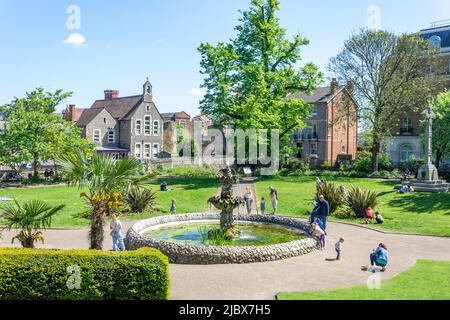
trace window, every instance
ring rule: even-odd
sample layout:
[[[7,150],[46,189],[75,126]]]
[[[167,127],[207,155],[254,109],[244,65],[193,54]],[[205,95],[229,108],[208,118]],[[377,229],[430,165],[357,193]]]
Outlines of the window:
[[[115,143],[115,131],[111,130],[108,133],[108,143]]]
[[[142,147],[141,143],[137,143],[135,146],[135,156],[137,159],[141,159],[142,153],[141,147]]]
[[[149,112],[150,112],[150,107],[148,104],[146,107],[146,111]]]
[[[412,135],[413,131],[411,118],[407,117],[403,119],[403,123],[402,134],[407,135]]]
[[[346,134],[347,132],[347,124],[345,121],[342,126],[341,134],[342,132],[342,134]]]
[[[310,145],[310,154],[313,155],[317,155],[317,144],[314,143]]]
[[[107,120],[105,117],[103,120],[105,125],[107,121]]]
[[[100,142],[101,140],[101,131],[99,130],[94,130],[93,137],[93,141],[96,142]]]
[[[144,133],[146,135],[151,135],[151,116],[145,116]]]
[[[158,136],[159,134],[159,121],[157,120],[154,121],[153,130],[153,135]]]
[[[408,145],[403,145],[400,150],[400,158],[401,162],[405,162],[408,161],[409,158],[414,155],[413,148],[410,146],[412,145],[406,144]]]
[[[149,144],[145,144],[144,147],[144,158],[147,160],[151,158],[151,145]]]
[[[142,133],[142,121],[141,119],[137,119],[136,121],[136,125],[135,130],[136,135],[141,135]]]
[[[346,148],[343,144],[342,149],[342,154],[346,154]]]
[[[155,143],[154,145],[153,143],[153,158],[156,159],[158,158],[159,150],[159,144]]]
[[[312,109],[312,116],[317,116],[318,114],[318,107],[314,106]]]

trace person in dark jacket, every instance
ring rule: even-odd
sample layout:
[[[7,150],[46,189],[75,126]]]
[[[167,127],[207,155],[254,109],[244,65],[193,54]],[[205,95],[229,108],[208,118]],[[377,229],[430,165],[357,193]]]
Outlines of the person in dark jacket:
[[[319,219],[322,221],[323,225],[323,230],[326,231],[327,221],[330,211],[329,206],[329,204],[325,199],[323,195],[320,195],[319,197],[319,201],[315,210],[314,210],[316,213]]]

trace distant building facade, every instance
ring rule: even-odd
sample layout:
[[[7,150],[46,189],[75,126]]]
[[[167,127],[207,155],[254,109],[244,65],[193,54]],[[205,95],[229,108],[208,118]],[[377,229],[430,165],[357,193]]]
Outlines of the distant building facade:
[[[357,146],[357,124],[355,115],[356,109],[356,103],[353,98],[352,92],[353,88],[351,84],[343,85],[339,85],[336,79],[333,79],[330,86],[317,88],[312,95],[300,94],[289,94],[288,99],[301,99],[313,106],[312,117],[306,123],[308,128],[303,130],[299,130],[293,134],[293,143],[302,149],[297,158],[305,158],[309,157],[317,159],[317,165],[321,165],[326,161],[332,166],[336,166],[343,162],[351,162],[356,158]]]
[[[385,139],[384,151],[389,153],[395,165],[399,165],[406,162],[409,158],[413,157],[417,159],[424,157],[424,152],[420,137],[421,133],[421,127],[420,123],[424,115],[411,111],[406,111],[398,120],[397,124],[392,127],[391,132],[391,136]],[[450,89],[450,19],[446,25],[435,25],[431,28],[425,29],[420,31],[420,36],[429,40],[432,45],[440,48],[442,63],[445,69],[441,71],[447,79],[447,89]]]
[[[74,105],[70,105],[63,113],[66,120],[71,121],[81,128],[83,137],[91,141],[96,145],[96,149],[98,153],[109,154],[116,158],[121,158],[127,155],[132,155],[142,162],[146,163],[157,159],[163,150],[164,143],[163,132],[163,127],[164,121],[153,100],[152,86],[148,79],[143,86],[143,93],[135,96],[119,97],[119,91],[113,90],[108,90],[104,91],[104,99],[95,101],[89,109],[76,108]]]

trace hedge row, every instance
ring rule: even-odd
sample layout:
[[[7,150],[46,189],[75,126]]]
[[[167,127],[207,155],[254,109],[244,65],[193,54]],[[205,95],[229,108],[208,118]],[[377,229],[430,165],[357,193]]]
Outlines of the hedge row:
[[[57,250],[17,249],[0,249],[0,300],[165,300],[169,298],[169,286],[168,259],[159,250],[145,248],[137,251],[117,252],[108,252],[81,250],[61,251]]]

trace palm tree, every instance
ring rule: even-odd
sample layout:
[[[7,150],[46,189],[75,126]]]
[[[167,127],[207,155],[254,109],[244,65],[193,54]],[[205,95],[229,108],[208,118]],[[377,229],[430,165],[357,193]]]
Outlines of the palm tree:
[[[69,155],[58,161],[63,168],[63,170],[69,184],[88,188],[87,193],[83,192],[80,196],[86,199],[90,207],[90,230],[89,234],[90,242],[90,248],[96,250],[102,250],[103,246],[105,217],[109,216],[123,204],[122,200],[129,187],[143,183],[146,179],[142,174],[143,168],[140,162],[133,158],[126,157],[117,161],[108,155],[95,154],[90,158],[80,151],[77,151]]]
[[[7,230],[15,229],[19,229],[20,231],[18,235],[12,238],[12,244],[15,239],[19,240],[24,248],[34,248],[37,241],[42,241],[44,244],[44,238],[43,233],[38,229],[46,229],[51,227],[52,217],[64,208],[66,205],[61,205],[53,207],[39,200],[33,200],[22,205],[15,201],[14,204],[8,204],[0,209],[0,217]]]

